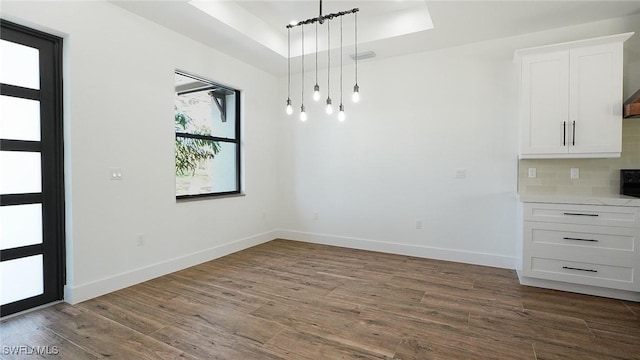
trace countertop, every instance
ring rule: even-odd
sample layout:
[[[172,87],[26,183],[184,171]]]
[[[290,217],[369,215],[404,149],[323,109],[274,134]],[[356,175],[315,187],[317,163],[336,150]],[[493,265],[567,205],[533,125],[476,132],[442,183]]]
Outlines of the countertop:
[[[518,194],[517,199],[523,202],[544,203],[569,204],[594,205],[620,206],[640,207],[640,198],[622,195],[615,195],[599,197],[597,196],[574,196],[552,195],[540,195]]]

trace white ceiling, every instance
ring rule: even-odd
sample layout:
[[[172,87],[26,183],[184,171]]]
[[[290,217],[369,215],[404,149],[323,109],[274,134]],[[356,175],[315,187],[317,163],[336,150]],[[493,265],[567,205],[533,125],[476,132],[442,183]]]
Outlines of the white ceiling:
[[[514,0],[484,1],[362,0],[324,0],[323,14],[358,8],[358,53],[373,50],[379,57],[388,57],[562,27],[640,13],[640,1],[520,1]],[[277,75],[285,75],[287,70],[287,24],[293,20],[299,21],[319,16],[319,0],[264,1],[226,0],[197,0],[190,4],[188,0],[147,0],[141,1],[111,0],[118,6],[228,54],[240,60]],[[354,52],[354,15],[344,15],[343,20],[344,60],[352,61],[347,57]],[[326,67],[327,30],[326,23],[318,29],[319,67]],[[301,26],[291,29],[291,47],[292,67],[299,62],[292,60],[301,55]],[[305,51],[307,55],[315,53],[315,25],[306,25],[305,30]],[[331,51],[335,54],[340,45],[339,18],[331,21]],[[340,60],[332,56],[332,61]]]

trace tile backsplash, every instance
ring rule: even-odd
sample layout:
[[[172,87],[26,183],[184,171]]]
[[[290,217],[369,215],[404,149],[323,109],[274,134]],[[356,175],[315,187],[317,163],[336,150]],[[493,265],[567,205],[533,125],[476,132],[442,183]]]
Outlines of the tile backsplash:
[[[605,196],[619,194],[620,169],[640,169],[640,118],[623,119],[622,152],[621,158],[605,159],[531,159],[519,160],[518,172],[518,192],[522,194],[537,195],[564,195],[587,196]],[[570,179],[570,168],[579,168],[579,179]],[[528,178],[528,168],[537,168],[537,178]]]

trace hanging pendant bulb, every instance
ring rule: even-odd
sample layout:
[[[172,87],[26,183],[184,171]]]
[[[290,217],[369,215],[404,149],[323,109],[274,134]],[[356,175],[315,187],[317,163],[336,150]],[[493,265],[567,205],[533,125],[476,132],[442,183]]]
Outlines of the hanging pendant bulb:
[[[290,33],[290,28],[288,25],[287,29],[288,43],[288,53],[287,62],[288,70],[287,68],[288,74],[288,89],[287,87],[288,92],[288,96],[286,104],[286,111],[287,115],[291,115],[293,112],[293,110],[290,97],[291,81],[291,76],[290,61],[291,57],[290,54],[291,50]]]
[[[304,105],[301,106],[300,120],[304,122],[305,121],[307,120],[307,114],[306,114]]]
[[[291,104],[291,99],[287,99],[286,111],[287,115],[291,115],[293,113],[292,102]]]
[[[330,33],[330,18],[327,22],[327,58],[328,70],[327,77],[327,94],[328,94],[326,102],[326,113],[330,116],[333,112],[332,101],[330,95],[330,89],[331,59],[330,55],[331,45],[330,38],[331,40]]]
[[[360,98],[358,82],[358,39],[357,35],[358,31],[357,22],[357,11],[354,15],[354,27],[355,49],[355,83],[353,92],[352,97],[352,101],[355,103],[359,102]]]
[[[341,16],[340,21],[340,85],[340,103],[339,107],[338,120],[342,122],[345,120],[345,117],[343,101],[343,21]]]
[[[359,87],[357,83],[354,86],[354,91],[352,95],[352,101],[355,103],[359,102],[360,98],[359,89]]]
[[[313,97],[314,101],[319,101],[320,99],[320,89],[318,83],[318,22],[316,22],[315,31],[315,76],[316,82],[314,86],[314,90]]]
[[[342,122],[342,121],[346,120],[345,119],[344,105],[340,104],[339,107],[338,120]]]
[[[302,55],[302,76],[301,97],[301,107],[300,120],[304,122],[305,121],[307,120],[307,115],[305,111],[304,100],[304,90],[305,84],[304,77],[305,73],[304,62],[304,26],[303,24],[301,28],[302,40],[302,47],[301,51]]]

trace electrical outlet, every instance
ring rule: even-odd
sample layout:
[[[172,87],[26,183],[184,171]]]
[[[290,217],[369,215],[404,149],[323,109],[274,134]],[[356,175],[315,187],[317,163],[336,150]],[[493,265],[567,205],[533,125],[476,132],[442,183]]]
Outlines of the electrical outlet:
[[[579,179],[580,175],[579,174],[579,168],[571,168],[570,171],[570,175],[571,179]]]
[[[314,220],[318,220],[319,218],[319,216],[317,212],[314,212],[313,214],[313,218]]]
[[[137,235],[136,240],[136,246],[140,247],[145,245],[145,241],[144,234],[141,233]]]
[[[467,174],[467,170],[463,168],[460,168],[455,170],[455,178],[460,178],[458,179],[465,178],[466,178]]]
[[[122,180],[123,175],[122,173],[122,169],[118,167],[111,167],[113,168],[109,168],[110,179],[113,180]]]
[[[423,225],[422,220],[416,220],[416,229],[422,229],[423,227]]]
[[[535,168],[528,168],[528,177],[531,178],[536,178],[537,176],[537,169]]]

